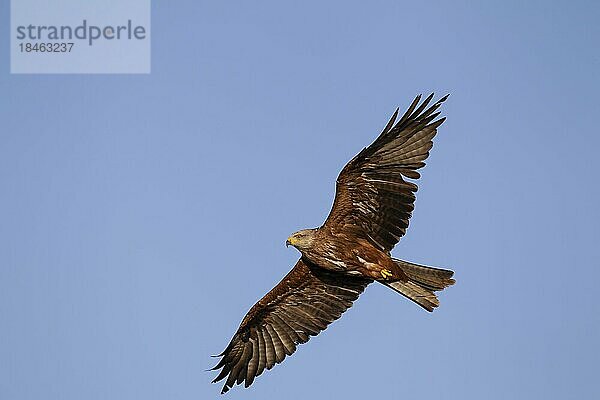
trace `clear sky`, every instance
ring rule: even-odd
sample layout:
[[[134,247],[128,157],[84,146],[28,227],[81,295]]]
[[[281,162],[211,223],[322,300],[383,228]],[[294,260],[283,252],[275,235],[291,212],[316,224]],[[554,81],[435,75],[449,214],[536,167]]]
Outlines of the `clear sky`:
[[[342,318],[280,365],[258,378],[250,390],[234,388],[228,398],[286,399],[327,398],[537,399],[600,398],[597,375],[600,337],[598,230],[600,194],[598,173],[600,64],[600,8],[596,2],[539,1],[467,2],[260,2],[234,4],[153,1],[151,75],[9,75],[7,1],[1,1],[0,126],[0,399],[215,399],[221,387],[209,383],[215,374],[203,372],[216,361],[208,357],[223,350],[247,309],[291,268],[299,254],[283,244],[291,231],[320,225],[330,209],[337,173],[350,158],[376,137],[397,105],[404,109],[417,93],[452,93],[442,110],[448,119],[440,130],[421,181],[410,229],[393,254],[401,259],[455,269],[457,284],[441,294],[441,307],[431,315],[385,287],[373,285]]]

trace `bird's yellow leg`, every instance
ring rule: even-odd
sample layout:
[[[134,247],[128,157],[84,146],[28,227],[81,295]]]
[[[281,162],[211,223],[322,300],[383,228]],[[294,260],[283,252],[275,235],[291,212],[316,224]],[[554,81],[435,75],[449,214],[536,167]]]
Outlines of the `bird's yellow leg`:
[[[385,279],[386,279],[393,276],[392,272],[390,270],[386,269],[382,269],[380,272],[380,273],[384,280]]]

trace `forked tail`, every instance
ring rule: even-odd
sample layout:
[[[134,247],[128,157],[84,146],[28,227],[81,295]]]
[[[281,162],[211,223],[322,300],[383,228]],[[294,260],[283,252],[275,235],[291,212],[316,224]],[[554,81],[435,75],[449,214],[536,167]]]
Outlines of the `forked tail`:
[[[382,283],[408,298],[430,312],[439,306],[439,301],[434,292],[442,290],[447,287],[452,285],[456,282],[452,277],[454,272],[450,270],[435,268],[416,264],[396,259],[392,259],[404,272],[408,278],[408,281],[382,282]]]

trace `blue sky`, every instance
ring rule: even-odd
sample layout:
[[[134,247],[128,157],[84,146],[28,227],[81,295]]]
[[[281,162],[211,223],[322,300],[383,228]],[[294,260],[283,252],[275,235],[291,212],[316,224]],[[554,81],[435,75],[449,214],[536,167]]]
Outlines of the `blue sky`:
[[[0,194],[0,399],[203,399],[216,397],[221,387],[209,383],[214,374],[203,372],[227,343],[246,311],[292,267],[299,254],[283,245],[291,231],[320,225],[330,209],[337,173],[352,156],[376,137],[397,105],[404,109],[417,93],[452,93],[443,110],[448,119],[440,130],[421,181],[410,229],[393,254],[401,259],[455,269],[457,284],[441,294],[442,306],[431,315],[384,287],[372,286],[342,318],[278,367],[259,377],[249,391],[237,388],[226,394],[230,398],[423,398],[476,399],[598,397],[597,359],[600,354],[600,315],[596,291],[600,276],[598,250],[598,127],[600,8],[595,2],[423,2],[329,2],[230,4],[183,1],[176,4],[153,1],[151,75],[9,75],[8,40],[0,41],[0,46]],[[8,2],[1,2],[2,36],[8,38]]]

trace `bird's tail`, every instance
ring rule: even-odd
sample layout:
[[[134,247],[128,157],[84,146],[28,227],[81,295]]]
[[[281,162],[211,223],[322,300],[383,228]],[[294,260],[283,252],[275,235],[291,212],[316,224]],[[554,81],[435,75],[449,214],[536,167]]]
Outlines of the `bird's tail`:
[[[396,259],[392,260],[401,268],[408,278],[408,281],[382,282],[387,286],[413,301],[428,311],[432,311],[439,306],[439,301],[434,292],[442,290],[447,287],[452,285],[456,282],[452,277],[454,272],[450,270],[435,268],[416,264]]]

